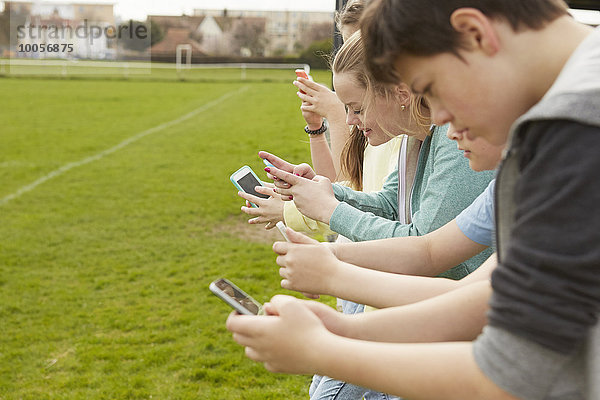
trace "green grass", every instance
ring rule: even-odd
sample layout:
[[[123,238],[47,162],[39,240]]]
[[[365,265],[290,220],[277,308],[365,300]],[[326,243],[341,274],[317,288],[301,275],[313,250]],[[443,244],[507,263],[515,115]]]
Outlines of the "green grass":
[[[0,206],[0,399],[305,399],[310,377],[274,375],[247,358],[223,326],[230,309],[208,291],[208,283],[221,276],[230,278],[262,303],[282,291],[270,243],[258,227],[248,226],[238,208],[242,204],[229,180],[230,173],[247,163],[262,177],[262,164],[255,154],[260,149],[267,149],[297,162],[310,159],[291,76],[288,83],[214,83],[84,80],[0,79],[0,121],[0,200],[63,165],[90,157],[154,126],[175,119],[230,92],[231,97],[189,119],[148,136],[98,160],[70,170]],[[328,75],[323,72],[320,81],[328,82]]]

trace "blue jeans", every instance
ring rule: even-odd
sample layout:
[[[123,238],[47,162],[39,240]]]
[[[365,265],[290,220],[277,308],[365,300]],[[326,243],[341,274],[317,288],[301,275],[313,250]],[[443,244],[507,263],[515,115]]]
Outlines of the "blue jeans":
[[[395,399],[400,400],[399,398],[382,393],[372,391],[368,389],[340,381],[324,376],[314,375],[309,391],[310,400],[360,400],[364,398],[366,400],[391,400]],[[344,314],[354,314],[364,312],[364,305],[357,304],[343,299],[342,304],[342,309]]]

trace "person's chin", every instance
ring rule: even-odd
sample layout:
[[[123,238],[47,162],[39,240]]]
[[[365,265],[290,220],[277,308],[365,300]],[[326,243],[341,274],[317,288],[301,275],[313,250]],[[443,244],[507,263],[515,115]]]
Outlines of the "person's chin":
[[[472,159],[469,159],[469,166],[473,171],[478,172],[484,171],[488,169],[486,166],[476,160]]]
[[[380,145],[386,142],[380,140],[377,138],[368,137],[367,140],[368,144],[375,147]]]

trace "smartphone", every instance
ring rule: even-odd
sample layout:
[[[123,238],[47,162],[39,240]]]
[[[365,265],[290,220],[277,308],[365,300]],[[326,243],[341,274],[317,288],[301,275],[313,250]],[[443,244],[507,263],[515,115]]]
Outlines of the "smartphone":
[[[268,167],[276,167],[266,159],[262,159],[263,163]]]
[[[301,77],[307,79],[311,79],[311,78],[304,69],[296,69],[295,72],[297,77]],[[305,92],[301,90],[299,91],[304,94],[305,94]]]
[[[230,176],[231,181],[235,187],[244,192],[262,198],[266,199],[270,197],[270,196],[256,192],[255,189],[256,186],[263,186],[262,183],[257,176],[252,170],[249,166],[244,166]],[[258,207],[254,203],[250,203],[254,207]]]
[[[304,69],[296,69],[295,72],[297,77],[301,77],[306,79],[310,79],[308,74],[307,73]]]
[[[233,308],[239,313],[245,315],[263,315],[264,313],[262,305],[227,279],[222,278],[212,282],[209,287],[212,293],[213,293]]]
[[[263,186],[262,182],[258,178],[249,166],[244,166],[230,176],[231,181],[237,189],[264,199],[270,198],[270,196],[256,192],[255,189],[256,186]],[[286,232],[286,227],[283,222],[279,221],[276,226],[284,238],[289,242]],[[256,204],[249,202],[251,206],[257,208]],[[269,161],[264,160],[265,164]]]

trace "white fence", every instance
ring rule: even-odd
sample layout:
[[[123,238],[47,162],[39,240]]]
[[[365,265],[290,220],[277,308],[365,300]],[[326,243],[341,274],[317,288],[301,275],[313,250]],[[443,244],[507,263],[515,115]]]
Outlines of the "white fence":
[[[14,58],[12,59],[0,59],[0,75],[49,75],[66,77],[80,75],[103,75],[129,77],[133,75],[149,75],[153,70],[160,71],[172,70],[178,77],[184,77],[188,71],[211,69],[240,69],[239,79],[247,80],[247,71],[253,69],[278,69],[282,70],[297,69],[303,69],[310,74],[310,66],[306,64],[281,63],[225,63],[203,64],[179,64],[140,62],[120,62],[76,60],[59,60]]]

